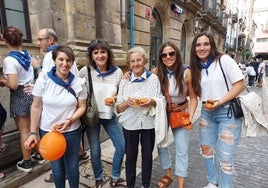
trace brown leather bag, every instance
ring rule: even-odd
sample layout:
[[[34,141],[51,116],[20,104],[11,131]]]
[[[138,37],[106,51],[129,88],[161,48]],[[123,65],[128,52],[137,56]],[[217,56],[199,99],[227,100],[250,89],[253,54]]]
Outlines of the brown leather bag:
[[[187,111],[188,105],[188,101],[184,101],[186,102],[181,105],[171,103],[171,99],[168,91],[168,89],[166,93],[167,99],[167,103],[168,118],[169,124],[171,128],[179,128],[183,127],[189,130],[190,129],[192,128],[192,124],[189,118],[190,118],[190,114]]]

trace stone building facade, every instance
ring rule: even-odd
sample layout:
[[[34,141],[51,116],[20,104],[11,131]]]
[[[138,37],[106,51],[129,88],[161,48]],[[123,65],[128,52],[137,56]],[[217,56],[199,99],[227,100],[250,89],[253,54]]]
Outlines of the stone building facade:
[[[115,54],[115,58],[118,65],[124,70],[128,70],[125,58],[126,51],[131,47],[136,45],[144,47],[148,53],[149,61],[148,68],[156,67],[158,55],[158,49],[163,42],[169,40],[174,41],[180,49],[184,64],[189,64],[191,43],[193,38],[196,33],[202,30],[207,30],[213,33],[216,42],[221,50],[224,45],[226,30],[224,23],[224,13],[221,7],[223,0],[130,0],[47,0],[30,0],[27,7],[29,14],[31,40],[24,43],[24,48],[29,50],[31,54],[39,54],[39,49],[36,42],[38,30],[44,27],[49,27],[54,29],[58,35],[60,44],[66,44],[73,48],[79,68],[87,63],[87,58],[86,53],[89,42],[97,38],[104,38],[109,42]],[[19,139],[13,119],[8,119],[5,131],[4,141],[9,142]],[[3,156],[6,160],[0,160],[0,167],[4,165],[9,161],[17,159],[20,155],[19,147],[16,147],[17,153],[8,153]],[[8,110],[9,104],[9,96],[7,88],[1,89],[1,101]],[[5,56],[9,51],[1,41],[0,46],[1,55]]]

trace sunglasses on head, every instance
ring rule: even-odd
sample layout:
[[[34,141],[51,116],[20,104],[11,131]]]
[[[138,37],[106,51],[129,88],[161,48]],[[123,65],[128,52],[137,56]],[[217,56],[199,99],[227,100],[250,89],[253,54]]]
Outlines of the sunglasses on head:
[[[175,56],[176,54],[176,52],[175,51],[171,51],[173,52],[163,53],[160,54],[161,58],[165,58],[169,55],[171,57]]]

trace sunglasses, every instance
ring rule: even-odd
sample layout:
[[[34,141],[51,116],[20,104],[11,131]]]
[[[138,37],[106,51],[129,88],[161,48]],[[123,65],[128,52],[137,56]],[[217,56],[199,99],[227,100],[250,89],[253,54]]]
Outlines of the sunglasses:
[[[169,55],[171,57],[175,56],[176,54],[176,52],[175,51],[171,51],[173,52],[163,53],[160,54],[161,58],[165,58]]]

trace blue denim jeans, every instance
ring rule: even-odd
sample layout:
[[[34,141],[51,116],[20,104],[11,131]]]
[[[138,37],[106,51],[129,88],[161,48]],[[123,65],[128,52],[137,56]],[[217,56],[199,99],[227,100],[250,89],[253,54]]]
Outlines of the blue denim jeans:
[[[114,115],[111,119],[100,119],[98,124],[93,126],[94,127],[88,127],[86,128],[86,132],[90,147],[91,161],[94,173],[95,179],[95,180],[99,180],[103,178],[103,171],[101,157],[100,136],[100,126],[103,125],[103,127],[111,139],[112,142],[115,148],[115,152],[113,158],[112,168],[112,172],[111,177],[114,179],[119,179],[121,174],[121,168],[125,151],[125,144],[122,129],[118,122],[118,118]]]
[[[200,137],[200,146],[208,146],[209,150],[203,151],[202,155],[204,159],[205,163],[206,170],[208,182],[215,184],[219,183],[219,188],[229,188],[233,187],[234,171],[234,166],[233,162],[234,156],[241,133],[242,123],[242,119],[240,118],[236,119],[232,112],[232,117],[228,119],[227,115],[229,108],[229,103],[228,103],[216,109],[211,111],[202,108],[201,112],[200,127],[199,131]]]
[[[70,132],[64,133],[63,134],[66,140],[67,144],[66,150],[64,154],[60,159],[53,161],[49,162],[51,163],[52,173],[54,181],[56,188],[65,188],[66,176],[67,175],[69,186],[73,188],[78,188],[79,186],[79,152],[81,137],[81,129],[79,128],[75,130]],[[43,137],[47,132],[40,129],[40,136]]]
[[[174,174],[177,176],[183,177],[187,177],[188,175],[188,155],[189,135],[189,131],[183,128],[177,128],[172,130],[174,138],[175,150],[176,150],[175,155],[175,170]],[[158,147],[158,152],[161,165],[163,169],[167,169],[171,168],[171,159],[168,147],[160,147],[159,149]]]

